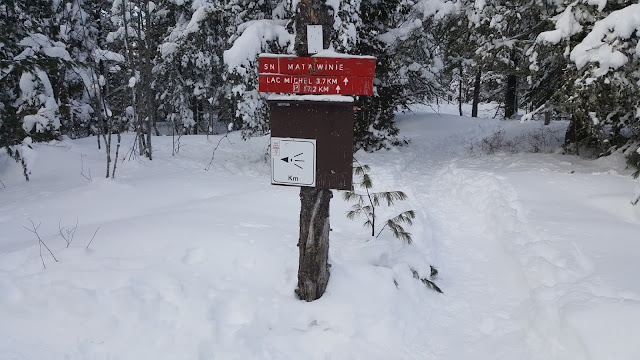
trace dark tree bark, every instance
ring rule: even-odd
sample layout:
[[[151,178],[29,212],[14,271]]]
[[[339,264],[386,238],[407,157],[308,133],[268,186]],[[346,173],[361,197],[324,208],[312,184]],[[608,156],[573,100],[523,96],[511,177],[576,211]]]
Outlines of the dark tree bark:
[[[516,111],[516,94],[517,80],[516,75],[510,73],[507,77],[507,85],[505,96],[505,118],[510,118],[515,115]]]
[[[544,125],[550,125],[551,119],[551,110],[547,110],[545,113],[545,116]]]
[[[475,77],[474,86],[473,98],[472,107],[472,117],[478,117],[478,107],[480,99],[481,74],[481,69],[482,68],[478,67]]]
[[[507,80],[505,96],[505,118],[511,118],[516,114],[517,110],[517,98],[516,94],[517,90],[517,76],[514,71],[507,75]],[[511,59],[515,67],[517,67],[517,55],[514,49],[511,53]]]
[[[297,56],[309,56],[307,40],[307,25],[323,25],[323,48],[327,49],[330,45],[333,34],[333,10],[326,4],[324,0],[301,0],[297,6],[296,13],[294,18],[295,22],[295,32],[296,34],[294,48]]]
[[[463,116],[463,111],[462,107],[463,99],[463,78],[464,74],[463,69],[463,65],[464,64],[460,63],[459,72],[459,92],[458,96],[459,114],[461,116]]]
[[[329,219],[330,200],[332,196],[331,190],[306,187],[301,187],[300,192],[301,206],[300,217],[299,240],[298,244],[299,250],[298,284],[295,292],[301,300],[310,301],[316,300],[324,294],[330,276],[328,260],[330,224]],[[296,37],[294,46],[297,56],[308,56],[306,29],[306,25],[323,25],[323,42],[326,49],[329,45],[333,21],[329,8],[323,0],[301,0],[296,10],[295,21]]]
[[[326,289],[330,274],[328,261],[329,239],[330,226],[329,215],[330,201],[332,194],[331,190],[306,187],[302,187],[300,191],[301,207],[300,217],[299,258],[298,281],[296,292],[301,300],[312,301],[321,297]]]

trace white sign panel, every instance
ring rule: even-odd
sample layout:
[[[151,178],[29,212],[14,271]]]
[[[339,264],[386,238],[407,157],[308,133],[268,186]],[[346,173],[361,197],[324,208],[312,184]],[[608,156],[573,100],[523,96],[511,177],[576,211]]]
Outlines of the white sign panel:
[[[315,187],[316,169],[316,139],[285,138],[271,137],[271,162],[272,184],[292,185],[301,186]]]
[[[311,54],[317,54],[323,50],[323,40],[322,25],[307,25],[307,31],[308,53]]]

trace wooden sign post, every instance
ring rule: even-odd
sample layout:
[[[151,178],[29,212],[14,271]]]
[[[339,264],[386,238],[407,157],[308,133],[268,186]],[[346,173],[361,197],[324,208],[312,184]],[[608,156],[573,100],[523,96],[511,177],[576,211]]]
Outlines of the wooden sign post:
[[[295,290],[301,300],[312,301],[321,297],[325,292],[330,276],[328,258],[330,225],[329,220],[329,207],[333,189],[350,190],[352,185],[353,129],[353,99],[338,95],[372,95],[375,70],[375,57],[311,57],[307,55],[318,52],[320,39],[324,49],[328,48],[333,27],[333,19],[329,6],[320,0],[300,0],[296,9],[295,21],[296,39],[294,46],[297,56],[264,54],[259,57],[259,91],[264,92],[294,94],[331,95],[335,98],[324,97],[301,100],[295,97],[274,99],[269,101],[271,117],[271,143],[272,185],[300,186],[301,209],[300,214],[298,286]],[[308,47],[307,38],[313,39],[313,46]],[[317,25],[308,29],[306,25]],[[321,25],[322,31],[316,26]]]

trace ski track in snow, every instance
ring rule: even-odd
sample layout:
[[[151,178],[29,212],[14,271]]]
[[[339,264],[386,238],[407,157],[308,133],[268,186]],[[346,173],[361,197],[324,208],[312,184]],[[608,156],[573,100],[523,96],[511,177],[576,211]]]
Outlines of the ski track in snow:
[[[492,128],[488,123],[478,127],[470,126],[472,131],[423,142],[415,138],[409,150],[401,149],[384,156],[385,169],[376,168],[374,178],[394,189],[400,188],[409,194],[413,207],[417,208],[421,223],[429,225],[430,233],[419,236],[430,245],[431,259],[439,267],[441,275],[438,282],[445,291],[446,305],[440,320],[436,314],[430,320],[455,330],[454,334],[442,330],[430,335],[430,344],[439,343],[444,350],[432,358],[553,359],[606,359],[613,350],[618,358],[633,359],[640,355],[640,348],[632,338],[640,334],[640,325],[629,328],[632,335],[619,328],[625,314],[636,320],[640,314],[640,293],[612,288],[600,277],[594,274],[594,263],[572,233],[562,234],[546,228],[548,219],[539,220],[519,197],[517,190],[505,169],[516,166],[521,156],[510,157],[502,154],[481,159],[459,156],[465,152],[463,145],[491,133],[481,130]],[[588,198],[583,201],[618,217],[625,198],[604,195],[604,199]],[[563,171],[554,165],[544,164],[537,176],[542,182],[549,171]],[[602,336],[617,346],[615,350],[597,344]],[[460,348],[455,345],[466,342],[482,345]],[[638,225],[637,217],[627,213],[627,220]],[[567,212],[578,214],[583,209],[571,209]],[[404,126],[416,126],[413,118]],[[580,201],[581,194],[576,194],[575,200]],[[595,306],[596,311],[585,310]],[[494,124],[496,130],[503,126]]]
[[[120,164],[117,181],[100,179],[103,155],[89,139],[64,142],[46,152],[39,147],[37,171],[28,185],[22,182],[19,169],[11,163],[0,163],[0,175],[12,192],[0,191],[0,359],[507,359],[640,359],[640,285],[635,278],[640,247],[631,235],[640,230],[640,212],[624,198],[635,187],[629,176],[610,170],[612,163],[601,164],[553,154],[527,154],[468,157],[464,146],[504,127],[508,134],[540,126],[434,114],[400,115],[399,127],[413,142],[405,147],[356,156],[361,163],[370,165],[375,190],[403,190],[410,199],[379,211],[382,220],[408,209],[416,210],[412,245],[405,245],[386,232],[371,241],[359,222],[347,221],[342,214],[350,207],[335,190],[331,213],[331,278],[326,295],[310,304],[296,300],[298,189],[268,185],[269,165],[264,161],[268,137],[243,142],[235,132],[216,151],[211,171],[203,171],[219,138],[185,137],[177,160],[171,157],[171,138],[156,138],[156,159],[150,163],[138,159]],[[43,253],[47,269],[43,270],[35,237],[24,229],[30,218],[41,225],[39,231],[60,262]],[[431,264],[441,272],[435,281],[445,294],[430,291],[412,277],[410,267],[427,277]],[[67,249],[58,234],[58,221],[67,228],[79,223],[74,243]],[[80,156],[95,178],[90,182],[79,175]],[[85,245],[99,226],[99,230],[89,249]]]

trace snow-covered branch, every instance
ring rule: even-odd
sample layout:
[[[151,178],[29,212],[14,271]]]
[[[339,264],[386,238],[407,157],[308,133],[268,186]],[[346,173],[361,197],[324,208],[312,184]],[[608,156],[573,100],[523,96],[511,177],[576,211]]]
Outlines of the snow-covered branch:
[[[251,21],[241,25],[237,30],[241,34],[235,41],[232,47],[228,50],[224,52],[224,61],[231,71],[244,66],[249,66],[250,63],[255,60],[258,55],[266,49],[268,42],[277,41],[278,45],[284,48],[293,43],[294,39],[294,35],[288,32],[285,27],[286,22],[279,20],[258,20]]]
[[[581,43],[576,46],[571,53],[570,58],[575,62],[578,69],[582,68],[588,63],[593,62],[599,64],[599,68],[593,72],[595,76],[601,76],[607,73],[611,69],[617,69],[626,64],[629,60],[627,56],[623,51],[626,50],[634,53],[640,57],[640,43],[636,46],[634,50],[628,49],[628,45],[626,41],[635,33],[640,37],[640,4],[634,4],[624,8],[613,12],[603,19],[595,23],[594,27]]]

